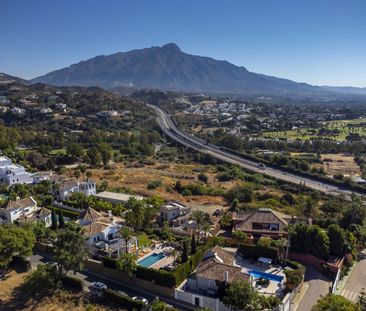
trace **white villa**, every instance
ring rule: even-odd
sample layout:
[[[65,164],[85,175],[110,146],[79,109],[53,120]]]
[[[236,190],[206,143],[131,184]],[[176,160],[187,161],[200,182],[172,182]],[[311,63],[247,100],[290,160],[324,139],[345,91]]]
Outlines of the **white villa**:
[[[72,193],[82,193],[87,196],[94,195],[96,194],[96,185],[95,181],[89,180],[80,182],[77,180],[69,180],[60,184],[60,186],[55,196],[57,200],[62,201],[66,200]]]
[[[44,222],[47,228],[51,226],[51,211],[43,207],[37,206],[37,202],[31,196],[24,199],[18,199],[14,201],[10,199],[4,206],[0,207],[0,215],[2,223],[16,223],[20,225],[32,223],[40,221]]]
[[[0,182],[3,182],[9,184],[7,185],[20,184],[28,184],[33,183],[33,178],[31,174],[27,172],[26,171],[24,167],[19,165],[13,164],[11,160],[8,157],[4,156],[0,156]]]

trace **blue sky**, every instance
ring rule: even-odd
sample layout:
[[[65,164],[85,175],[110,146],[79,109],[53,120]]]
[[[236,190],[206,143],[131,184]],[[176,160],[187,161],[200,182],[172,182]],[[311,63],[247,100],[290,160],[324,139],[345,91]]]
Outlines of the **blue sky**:
[[[214,58],[227,60],[237,65],[242,65],[252,71],[314,84],[366,86],[366,0],[360,0],[201,0],[137,0],[133,1],[111,0],[0,0],[0,71],[26,78],[31,78],[101,54],[107,54],[139,48],[162,45],[169,42],[175,42],[187,53],[209,56]]]

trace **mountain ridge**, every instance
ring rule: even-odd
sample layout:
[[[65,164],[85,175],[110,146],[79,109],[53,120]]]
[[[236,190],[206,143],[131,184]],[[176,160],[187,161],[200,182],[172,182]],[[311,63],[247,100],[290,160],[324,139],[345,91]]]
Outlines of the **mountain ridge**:
[[[251,72],[243,66],[237,66],[225,60],[217,60],[211,57],[188,54],[184,52],[174,43],[168,43],[161,47],[157,46],[106,55],[101,55],[73,64],[68,67],[53,71],[31,80],[32,83],[37,82],[52,84],[59,86],[97,86],[107,89],[157,89],[170,91],[197,92],[212,94],[252,95],[258,95],[307,98],[317,97],[338,96],[334,94],[346,94],[343,90],[328,89],[321,87],[277,77]],[[352,92],[355,96],[365,94]]]

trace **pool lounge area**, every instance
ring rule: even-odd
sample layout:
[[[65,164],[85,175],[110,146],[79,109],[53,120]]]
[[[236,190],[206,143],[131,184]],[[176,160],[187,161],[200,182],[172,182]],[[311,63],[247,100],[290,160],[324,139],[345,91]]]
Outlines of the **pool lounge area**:
[[[143,267],[148,268],[154,265],[161,260],[167,257],[164,253],[153,253],[141,259],[137,262],[138,265]]]
[[[247,273],[251,275],[255,278],[257,279],[261,278],[266,279],[270,281],[278,282],[282,282],[284,278],[284,277],[280,275],[276,275],[271,273],[269,273],[253,270],[249,270]]]

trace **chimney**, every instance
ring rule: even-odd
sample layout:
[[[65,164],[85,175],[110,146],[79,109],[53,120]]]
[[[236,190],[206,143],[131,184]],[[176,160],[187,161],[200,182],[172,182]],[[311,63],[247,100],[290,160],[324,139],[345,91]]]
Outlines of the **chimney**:
[[[112,214],[111,210],[108,210],[108,217],[111,218],[113,217]]]
[[[229,271],[225,271],[224,274],[224,278],[225,284],[228,284],[229,280]]]

